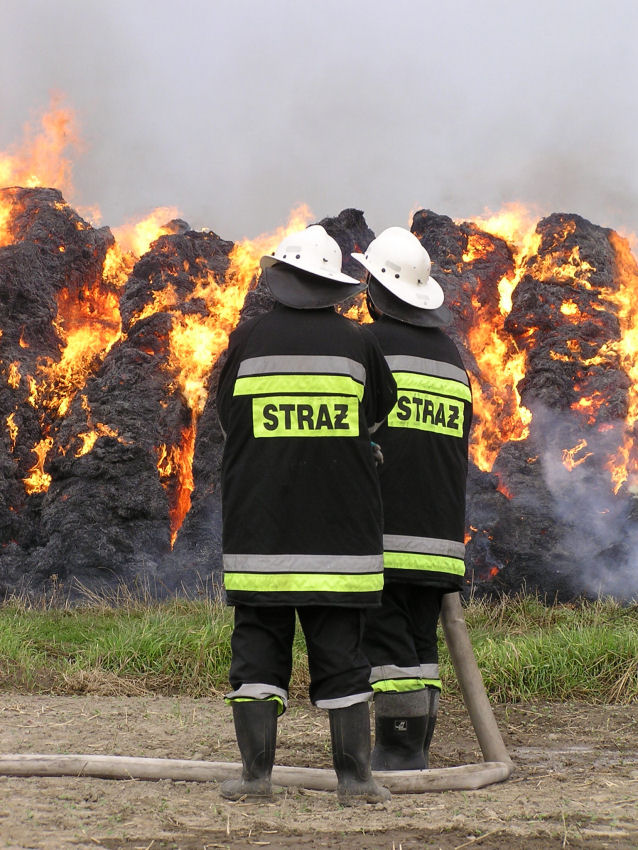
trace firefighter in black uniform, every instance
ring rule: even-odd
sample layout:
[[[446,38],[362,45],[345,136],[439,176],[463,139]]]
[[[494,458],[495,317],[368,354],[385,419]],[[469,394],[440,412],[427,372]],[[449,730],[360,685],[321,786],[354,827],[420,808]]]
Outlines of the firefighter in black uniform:
[[[451,320],[440,285],[430,276],[431,260],[416,236],[403,228],[391,227],[381,233],[363,254],[352,254],[368,269],[368,306],[375,321],[371,328],[378,340],[397,383],[398,402],[375,437],[383,450],[384,462],[380,470],[384,512],[384,551],[385,583],[382,608],[369,610],[363,645],[372,666],[371,682],[375,693],[375,744],[372,756],[372,770],[404,770],[428,768],[428,752],[436,720],[441,684],[438,667],[437,626],[443,593],[461,590],[464,577],[465,498],[472,405],[470,382],[455,343],[439,328]]]
[[[273,255],[261,258],[263,274],[277,305],[269,312],[240,324],[230,336],[227,359],[220,376],[217,398],[219,418],[226,437],[222,469],[224,583],[228,602],[235,607],[230,683],[233,689],[229,695],[243,767],[242,779],[224,782],[221,792],[228,800],[245,796],[270,797],[278,715],[286,709],[296,612],[299,618],[308,648],[311,702],[328,711],[339,801],[347,803],[356,798],[375,803],[389,798],[389,792],[377,784],[370,774],[370,667],[361,645],[366,608],[380,605],[383,579],[382,503],[370,436],[391,411],[396,399],[396,386],[377,341],[369,330],[336,313],[334,305],[362,290],[363,285],[341,272],[342,255],[337,243],[319,224],[285,237]]]

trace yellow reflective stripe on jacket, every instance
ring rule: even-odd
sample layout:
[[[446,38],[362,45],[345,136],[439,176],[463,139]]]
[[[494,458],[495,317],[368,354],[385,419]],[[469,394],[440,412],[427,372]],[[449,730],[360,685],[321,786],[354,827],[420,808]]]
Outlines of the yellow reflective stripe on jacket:
[[[361,402],[364,391],[363,384],[346,375],[310,374],[276,374],[274,375],[256,375],[236,378],[233,394],[237,396],[253,395],[302,393],[306,394],[313,393],[354,396]]]
[[[463,559],[439,555],[410,552],[401,552],[385,551],[384,556],[384,568],[389,569],[397,569],[431,571],[443,572],[458,575],[465,575],[465,564]]]
[[[464,383],[456,380],[424,374],[397,371],[393,374],[399,390],[413,390],[461,399],[470,402],[472,398],[470,387]]]
[[[234,573],[224,572],[224,585],[227,591],[282,592],[333,592],[337,593],[370,592],[380,591],[383,586],[383,572],[368,574],[317,574],[283,573],[274,574],[260,573]]]
[[[355,437],[359,435],[359,401],[352,396],[260,396],[252,399],[253,431],[255,437]]]

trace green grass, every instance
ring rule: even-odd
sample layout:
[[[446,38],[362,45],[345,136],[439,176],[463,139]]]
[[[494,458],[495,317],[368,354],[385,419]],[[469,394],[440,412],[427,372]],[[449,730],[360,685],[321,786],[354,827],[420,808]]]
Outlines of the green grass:
[[[65,694],[91,692],[119,694],[159,693],[201,696],[226,692],[233,610],[211,601],[180,600],[158,603],[119,599],[117,606],[92,598],[86,605],[61,608],[29,605],[21,599],[0,605],[0,690]],[[591,703],[628,703],[638,699],[638,605],[623,606],[611,600],[580,604],[547,606],[534,597],[523,596],[496,602],[473,600],[465,607],[466,622],[489,697],[494,702],[546,700],[579,700]],[[308,675],[303,637],[298,629],[293,651],[294,667],[291,693],[306,695]],[[460,699],[460,691],[442,637],[440,651],[441,674],[447,698]]]

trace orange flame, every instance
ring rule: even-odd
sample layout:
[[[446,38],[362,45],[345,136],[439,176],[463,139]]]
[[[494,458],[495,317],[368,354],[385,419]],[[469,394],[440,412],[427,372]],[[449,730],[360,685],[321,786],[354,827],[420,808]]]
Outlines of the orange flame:
[[[160,236],[172,232],[165,226],[170,220],[179,217],[180,211],[174,207],[158,207],[142,219],[131,220],[122,226],[112,228],[112,232],[121,251],[139,257],[146,253],[152,243]]]
[[[35,187],[44,185],[57,188],[66,195],[72,193],[71,174],[71,162],[62,155],[68,146],[79,149],[81,144],[76,125],[74,111],[63,105],[63,96],[55,93],[51,98],[49,110],[43,114],[40,120],[40,127],[36,132],[29,123],[23,129],[23,138],[14,151],[0,152],[0,186],[12,186]]]
[[[577,466],[581,464],[589,457],[593,455],[593,452],[588,452],[577,459],[576,456],[587,446],[587,442],[585,439],[581,439],[572,449],[566,449],[562,451],[562,462],[566,469],[572,471]]]
[[[638,307],[635,294],[638,290],[638,266],[632,254],[629,241],[612,231],[609,238],[616,257],[618,287],[616,291],[604,291],[604,297],[617,306],[621,333],[621,340],[609,346],[618,353],[622,367],[630,379],[630,385],[628,391],[628,413],[626,418],[623,444],[605,466],[610,472],[614,494],[626,481],[631,491],[638,490],[638,447],[634,433],[634,427],[638,418]]]
[[[477,260],[486,258],[494,249],[493,243],[483,235],[479,233],[474,233],[469,236],[466,248],[462,258],[462,262],[467,263],[471,263]]]
[[[15,448],[18,432],[18,427],[15,421],[15,413],[11,413],[6,419],[8,431],[9,431],[11,446],[11,451],[13,452]]]
[[[103,436],[118,437],[117,431],[102,423],[98,422],[93,430],[78,434],[78,438],[82,440],[82,445],[75,454],[76,458],[82,456],[90,452],[98,439]]]
[[[499,297],[499,312],[482,321],[480,317],[481,306],[475,298],[473,302],[478,317],[468,333],[468,343],[478,365],[478,375],[471,377],[475,416],[470,445],[470,455],[475,464],[484,471],[489,471],[502,444],[509,440],[522,440],[528,436],[532,413],[521,404],[517,386],[525,374],[526,356],[524,351],[519,351],[504,329],[504,322],[512,307],[512,293],[523,275],[528,258],[538,250],[540,235],[535,232],[536,220],[528,209],[520,204],[508,204],[495,214],[490,211],[472,221],[485,232],[502,239],[510,246],[514,261],[514,273],[501,279],[498,285]],[[487,254],[489,240],[484,236],[478,234],[470,238],[463,260],[472,261]]]
[[[39,380],[35,380],[31,401],[33,406],[48,410],[56,417],[62,417],[68,412],[76,392],[84,385],[88,376],[95,367],[95,357],[102,359],[120,335],[120,319],[118,298],[112,292],[103,290],[97,285],[92,288],[84,286],[77,299],[72,297],[67,289],[61,290],[58,296],[58,313],[53,325],[64,344],[60,360],[40,366],[38,372]]]
[[[37,460],[33,467],[29,470],[29,474],[23,481],[26,492],[30,495],[34,493],[45,492],[48,488],[51,482],[51,476],[45,472],[43,468],[46,457],[53,444],[53,440],[50,436],[39,441],[32,450],[36,454]]]

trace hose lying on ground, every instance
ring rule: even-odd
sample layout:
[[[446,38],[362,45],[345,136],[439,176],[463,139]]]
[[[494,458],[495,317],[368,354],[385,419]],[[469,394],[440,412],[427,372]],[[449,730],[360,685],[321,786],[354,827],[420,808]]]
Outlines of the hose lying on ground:
[[[375,775],[392,793],[414,793],[449,790],[473,790],[507,779],[513,771],[513,765],[496,724],[469,638],[458,593],[444,594],[441,611],[441,619],[447,646],[485,762],[448,768],[417,771],[377,771]],[[220,780],[240,776],[242,767],[235,763],[98,755],[70,755],[0,754],[0,775],[27,776],[88,776],[105,778],[158,780],[163,779],[199,781]],[[336,790],[336,774],[332,770],[276,766],[273,770],[273,784],[285,786],[297,786],[312,790]]]
[[[118,779],[154,780],[167,779],[205,782],[237,777],[241,774],[242,766],[236,763],[137,757],[93,755],[2,754],[0,758],[0,774],[15,776],[76,776]],[[449,790],[472,790],[507,779],[510,771],[508,765],[496,762],[486,762],[443,769],[375,772],[375,776],[393,793],[414,793]],[[273,785],[295,786],[313,790],[334,791],[338,783],[333,770],[280,766],[276,765],[273,770]]]

